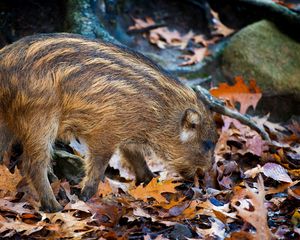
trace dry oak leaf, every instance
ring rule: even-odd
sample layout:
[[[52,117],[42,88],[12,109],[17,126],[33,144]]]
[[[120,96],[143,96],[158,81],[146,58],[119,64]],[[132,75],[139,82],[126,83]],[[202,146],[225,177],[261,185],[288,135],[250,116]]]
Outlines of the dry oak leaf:
[[[256,167],[249,170],[248,170],[244,173],[246,177],[250,177],[252,178],[256,177],[259,173],[263,173],[264,175],[273,179],[277,181],[285,182],[287,183],[291,183],[293,182],[289,175],[288,176],[287,170],[280,165],[275,163],[267,163],[262,167],[259,165]]]
[[[252,121],[253,119],[258,125],[259,126],[263,128],[266,127],[270,132],[275,134],[276,133],[286,131],[286,129],[284,127],[277,123],[275,123],[268,121],[269,115],[271,114],[268,114],[263,117],[252,117]]]
[[[14,193],[18,192],[16,188],[18,183],[21,181],[22,177],[20,174],[18,169],[15,170],[15,173],[12,174],[7,168],[6,166],[2,165],[0,165],[0,191],[10,192]]]
[[[226,237],[225,240],[242,240],[240,239],[245,240],[255,240],[255,238],[251,233],[243,231],[239,231],[241,232],[235,232],[231,233],[230,237]]]
[[[210,217],[209,220],[211,223],[211,228],[207,229],[203,229],[196,227],[196,231],[199,236],[204,239],[206,239],[209,237],[217,237],[217,239],[224,239],[225,237],[225,232],[226,228],[223,222],[219,220],[216,218]]]
[[[14,213],[14,214],[22,216],[24,214],[34,214],[35,212],[35,210],[32,210],[28,208],[28,205],[30,205],[26,202],[18,202],[14,203],[9,201],[5,199],[0,199],[0,211],[3,212],[7,212]]]
[[[101,197],[105,197],[111,194],[112,194],[112,188],[110,184],[110,183],[106,177],[103,183],[101,180],[98,186],[98,188],[97,195]]]
[[[138,30],[146,28],[150,26],[155,25],[155,21],[150,17],[146,17],[145,19],[146,21],[143,20],[138,18],[133,18],[134,22],[134,25],[129,27],[128,30]]]
[[[99,227],[88,224],[92,220],[88,218],[86,219],[80,219],[73,216],[74,212],[59,212],[55,213],[44,213],[43,216],[43,220],[47,219],[50,221],[49,226],[50,228],[52,223],[54,225],[55,235],[56,239],[61,238],[82,239],[82,238],[87,232],[100,230],[99,229]]]
[[[192,65],[202,61],[205,56],[207,56],[208,52],[206,48],[194,48],[193,51],[193,55],[182,55],[179,57],[188,61],[186,61],[178,65],[183,66]]]
[[[1,237],[12,239],[16,239],[12,237],[14,237],[17,233],[19,233],[23,236],[28,236],[41,230],[44,228],[45,223],[41,222],[40,222],[36,224],[28,224],[23,222],[18,219],[13,220],[11,219],[7,219],[3,217],[0,214],[0,233]]]
[[[245,183],[246,188],[244,189],[240,188],[236,188],[235,193],[231,201],[231,205],[237,210],[237,215],[241,217],[245,221],[249,223],[255,227],[256,231],[255,235],[255,239],[263,239],[268,240],[272,239],[273,235],[268,226],[267,215],[268,211],[264,204],[265,198],[265,193],[263,179],[261,175],[259,175],[257,186],[257,194],[255,189],[251,188]],[[253,206],[254,210],[251,209],[251,206]]]
[[[216,206],[209,201],[211,200],[206,200],[205,202],[198,200],[192,200],[190,203],[182,213],[182,214],[177,217],[177,219],[192,219],[196,217],[198,215],[202,214],[213,217],[218,217],[218,219],[221,215],[220,221],[226,219],[228,222],[236,218],[236,214],[234,213],[230,213],[230,211],[229,204],[225,204],[222,206]]]
[[[204,35],[201,34],[193,36],[193,38],[192,38],[195,43],[201,44],[205,47],[209,46],[208,45],[207,40],[206,40]]]
[[[238,76],[234,78],[236,83],[232,86],[231,86],[226,83],[221,83],[218,88],[214,88],[210,90],[210,93],[214,96],[223,99],[229,100],[232,105],[233,105],[237,102],[239,102],[241,106],[240,107],[240,113],[245,114],[248,108],[251,106],[255,109],[257,104],[260,99],[262,95],[260,88],[257,86],[255,81],[250,79],[248,87],[245,83],[243,79],[241,76]]]
[[[162,27],[155,29],[151,30],[149,36],[149,40],[152,44],[156,44],[159,48],[164,48],[167,46],[171,46],[180,47],[180,49],[185,49],[188,44],[188,43],[192,38],[195,34],[191,31],[190,31],[186,34],[182,36],[177,30],[170,30],[166,27]]]
[[[300,180],[296,181],[295,181],[291,183],[282,183],[276,186],[277,187],[272,187],[268,188],[267,192],[266,190],[266,195],[279,193],[282,192],[286,191],[287,188],[288,190],[289,195],[293,195],[289,192],[293,190],[289,189],[294,186],[300,182]]]
[[[212,10],[211,11],[211,12],[214,18],[215,27],[216,31],[216,34],[219,34],[225,37],[229,35],[235,31],[234,29],[231,29],[227,27],[221,22],[219,18],[219,14],[216,12]]]
[[[153,198],[159,203],[165,203],[169,202],[160,194],[163,193],[175,193],[177,192],[175,188],[176,187],[180,185],[180,183],[172,183],[172,180],[168,180],[160,182],[158,180],[158,176],[157,178],[153,178],[147,186],[139,185],[137,188],[129,190],[129,194],[135,198],[136,199],[143,200],[144,202],[148,202],[148,198]]]

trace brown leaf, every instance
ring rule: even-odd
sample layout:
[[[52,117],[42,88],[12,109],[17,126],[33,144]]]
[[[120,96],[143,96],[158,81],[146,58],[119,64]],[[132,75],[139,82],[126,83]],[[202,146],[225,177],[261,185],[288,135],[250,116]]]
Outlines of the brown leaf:
[[[0,199],[0,210],[4,212],[9,212],[13,213],[17,215],[30,214],[34,214],[35,212],[35,210],[30,208],[28,208],[28,203],[24,202],[14,203],[9,201],[5,199]]]
[[[155,24],[154,20],[150,17],[146,17],[146,21],[143,20],[138,18],[133,18],[134,22],[134,25],[129,27],[128,30],[138,30],[146,28],[150,26],[155,25]]]
[[[22,233],[23,236],[28,236],[36,232],[37,232],[41,231],[44,227],[44,223],[42,222],[41,222],[37,224],[28,224],[23,222],[18,219],[15,220],[3,218],[4,217],[0,216],[0,233],[2,237],[7,238],[14,237],[16,233]],[[2,233],[6,232],[5,233],[5,234]],[[16,238],[11,238],[14,239]]]
[[[241,232],[235,232],[231,233],[230,237],[225,238],[225,240],[255,240],[255,235],[254,237],[251,233],[243,231],[239,231]]]
[[[2,191],[14,193],[14,194],[17,193],[17,184],[22,180],[22,176],[21,176],[19,171],[17,168],[13,174],[3,165],[0,165],[0,190]]]
[[[110,183],[106,177],[103,183],[101,180],[98,186],[98,190],[97,195],[101,197],[105,197],[111,194],[112,194],[112,188],[110,184]]]
[[[208,45],[204,35],[199,34],[199,35],[192,36],[194,37],[192,38],[195,43],[201,44],[205,47],[209,46]]]
[[[267,217],[267,210],[264,204],[265,198],[265,193],[263,179],[260,175],[257,183],[258,189],[257,188],[258,193],[256,193],[256,190],[251,188],[245,183],[246,188],[235,191],[235,194],[231,201],[232,206],[237,209],[238,214],[244,221],[248,222],[253,226],[254,226],[256,230],[255,239],[264,239],[268,240],[272,239],[273,235],[268,226]],[[254,207],[254,211],[249,210],[251,205]]]
[[[176,30],[170,30],[166,27],[159,27],[161,28],[154,29],[150,31],[149,38],[150,42],[157,45],[157,46],[161,48],[165,48],[167,46],[171,46],[180,47],[180,49],[185,49],[188,44],[188,43],[192,38],[195,34],[191,31],[184,35],[182,35]]]
[[[78,239],[82,239],[85,234],[91,230],[96,231],[97,228],[99,228],[98,226],[94,226],[87,224],[92,220],[88,219],[80,219],[73,216],[73,212],[58,212],[56,213],[48,213],[44,214],[44,219],[48,219],[51,224],[48,228],[51,228],[48,230],[54,230],[56,239],[65,238]]]
[[[211,12],[214,18],[215,22],[215,24],[216,34],[220,34],[220,35],[224,36],[224,37],[229,35],[235,31],[234,29],[231,29],[227,27],[221,22],[219,18],[219,14],[216,12],[212,10],[211,11]]]
[[[182,55],[179,57],[188,61],[186,61],[180,64],[180,66],[184,66],[191,65],[195,64],[203,60],[203,59],[207,54],[207,49],[205,48],[194,48],[193,51],[193,55]]]

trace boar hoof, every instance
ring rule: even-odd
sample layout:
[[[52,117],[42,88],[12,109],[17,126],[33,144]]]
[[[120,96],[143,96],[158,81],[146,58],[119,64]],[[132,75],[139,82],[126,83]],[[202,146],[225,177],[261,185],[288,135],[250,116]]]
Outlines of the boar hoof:
[[[58,212],[64,209],[63,208],[56,200],[55,202],[53,201],[54,202],[50,202],[44,203],[42,202],[41,210],[45,212],[51,213]]]
[[[92,186],[85,186],[82,190],[80,195],[79,197],[82,201],[86,201],[90,199],[96,192],[96,188]]]

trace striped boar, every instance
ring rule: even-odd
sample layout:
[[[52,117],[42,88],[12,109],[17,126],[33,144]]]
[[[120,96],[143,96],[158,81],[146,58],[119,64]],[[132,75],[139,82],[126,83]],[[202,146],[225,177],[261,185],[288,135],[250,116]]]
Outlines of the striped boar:
[[[195,93],[177,80],[163,71],[148,59],[137,53],[122,47],[96,40],[90,40],[78,35],[62,34],[44,34],[26,37],[0,50],[0,94],[1,152],[5,150],[9,140],[14,140],[22,145],[23,153],[21,157],[20,167],[22,174],[29,179],[39,194],[42,209],[49,212],[60,211],[62,207],[55,198],[47,177],[47,170],[56,138],[65,141],[74,136],[84,140],[88,146],[89,152],[81,195],[81,199],[86,200],[94,195],[110,159],[117,148],[123,157],[129,162],[135,171],[137,182],[149,182],[153,176],[144,159],[145,152],[153,151],[185,178],[192,178],[197,171],[204,172],[211,168],[213,147],[217,139],[215,126],[210,112],[197,97]]]

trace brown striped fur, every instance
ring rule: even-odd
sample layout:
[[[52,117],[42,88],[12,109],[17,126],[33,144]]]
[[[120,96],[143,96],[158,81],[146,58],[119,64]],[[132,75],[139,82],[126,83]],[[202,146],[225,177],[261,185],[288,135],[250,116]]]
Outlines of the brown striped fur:
[[[9,141],[17,141],[22,144],[23,152],[21,167],[23,174],[29,178],[39,194],[42,206],[46,211],[58,211],[61,207],[54,196],[47,178],[47,170],[50,160],[53,142],[57,139],[68,140],[72,135],[85,140],[89,148],[89,157],[86,168],[86,175],[81,196],[86,200],[94,194],[101,179],[110,158],[115,150],[119,149],[122,155],[134,168],[138,182],[149,181],[153,176],[144,159],[144,153],[150,150],[154,152],[185,177],[191,177],[199,170],[206,171],[211,165],[211,157],[216,136],[215,127],[210,113],[197,98],[194,92],[169,75],[143,56],[127,49],[99,41],[85,39],[79,35],[65,34],[50,34],[26,37],[0,50],[0,93],[1,153],[5,150]]]

